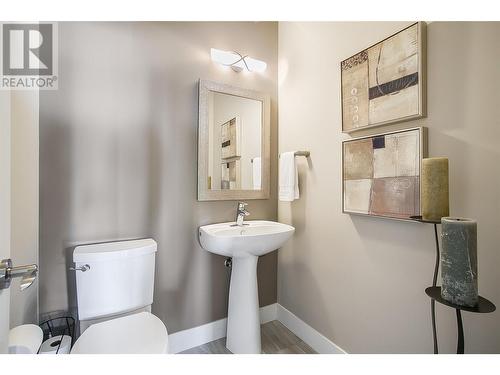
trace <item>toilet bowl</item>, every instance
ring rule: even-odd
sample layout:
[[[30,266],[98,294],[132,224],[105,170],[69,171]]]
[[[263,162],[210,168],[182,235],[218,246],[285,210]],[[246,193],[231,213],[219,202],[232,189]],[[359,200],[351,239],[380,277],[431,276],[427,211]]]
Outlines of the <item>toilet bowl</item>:
[[[167,331],[161,320],[154,315],[148,312],[142,312],[131,315],[95,324],[89,327],[79,338],[71,350],[71,354],[164,354],[168,353],[168,338]]]
[[[150,312],[153,300],[155,257],[157,245],[153,239],[112,242],[90,245],[79,246],[74,249],[73,260],[75,264],[77,297],[77,307],[81,334],[71,350],[71,354],[159,354],[168,352],[168,335],[166,327],[161,320]]]

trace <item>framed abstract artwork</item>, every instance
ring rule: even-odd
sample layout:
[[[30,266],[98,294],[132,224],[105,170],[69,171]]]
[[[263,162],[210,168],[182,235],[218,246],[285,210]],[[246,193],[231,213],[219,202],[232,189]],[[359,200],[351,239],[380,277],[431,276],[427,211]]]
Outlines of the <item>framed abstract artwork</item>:
[[[426,23],[418,22],[341,62],[342,127],[342,131],[348,133],[358,130],[396,122],[411,120],[425,116],[426,112],[426,102],[425,98],[426,84],[425,66],[426,62]]]
[[[358,214],[398,219],[408,219],[412,216],[420,216],[420,175],[422,158],[426,157],[427,149],[427,130],[423,127],[409,129],[347,140],[343,142],[342,172],[343,190],[343,213]]]

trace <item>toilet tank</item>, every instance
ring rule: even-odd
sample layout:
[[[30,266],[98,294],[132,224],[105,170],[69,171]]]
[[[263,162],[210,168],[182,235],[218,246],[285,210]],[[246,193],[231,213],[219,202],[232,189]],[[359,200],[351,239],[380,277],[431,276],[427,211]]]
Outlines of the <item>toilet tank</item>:
[[[77,246],[73,253],[73,260],[76,268],[87,265],[91,268],[84,272],[80,270],[75,271],[76,275],[77,303],[79,320],[87,320],[112,316],[135,310],[151,305],[153,301],[155,254],[157,250],[157,243],[152,239],[134,240]]]

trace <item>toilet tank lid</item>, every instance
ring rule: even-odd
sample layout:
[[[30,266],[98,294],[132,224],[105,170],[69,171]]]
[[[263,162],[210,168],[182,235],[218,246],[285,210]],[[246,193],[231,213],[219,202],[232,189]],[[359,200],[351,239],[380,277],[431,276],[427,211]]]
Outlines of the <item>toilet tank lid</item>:
[[[120,259],[153,253],[157,251],[157,243],[152,239],[142,239],[138,240],[133,240],[85,245],[76,246],[73,252],[73,262],[82,262],[105,261],[116,259]]]

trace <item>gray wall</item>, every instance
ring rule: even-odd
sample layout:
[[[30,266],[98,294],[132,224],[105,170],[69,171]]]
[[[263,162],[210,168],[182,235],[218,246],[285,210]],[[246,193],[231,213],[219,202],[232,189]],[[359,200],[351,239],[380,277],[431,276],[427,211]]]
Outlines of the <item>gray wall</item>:
[[[279,23],[279,151],[306,149],[311,151],[310,165],[300,159],[301,199],[291,204],[279,203],[279,219],[297,226],[295,236],[279,253],[278,280],[278,302],[350,353],[431,353],[432,349],[429,300],[423,290],[432,283],[435,252],[432,226],[341,214],[341,141],[349,137],[341,133],[340,61],[403,28],[407,23],[364,23]],[[450,196],[451,214],[478,219],[479,292],[499,304],[500,235],[498,217],[500,210],[500,176],[498,164],[500,160],[500,112],[498,88],[500,81],[500,23],[436,23],[428,24],[428,117],[421,120],[355,133],[360,135],[415,126],[427,126],[429,130],[429,155],[450,157]],[[483,315],[464,313],[466,353],[500,353],[500,311]],[[437,310],[438,335],[441,352],[450,353],[456,351],[456,324],[454,310],[438,305]]]
[[[235,202],[196,202],[197,154],[198,78],[209,79],[269,93],[271,97],[271,155],[277,155],[277,23],[59,23],[59,90],[41,92],[40,100],[40,312],[67,308],[73,295],[67,286],[68,249],[78,243],[152,236],[158,243],[154,312],[165,322],[170,333],[226,317],[229,272],[223,265],[223,258],[204,252],[197,243],[196,228],[202,224],[234,220]],[[230,50],[235,49],[268,62],[265,74],[238,74],[213,63],[209,57],[210,47]],[[272,253],[259,261],[260,304],[265,305],[276,302],[276,254]],[[276,179],[272,178],[272,199],[250,202],[251,219],[276,219]],[[275,177],[277,158],[272,158],[271,175]]]

